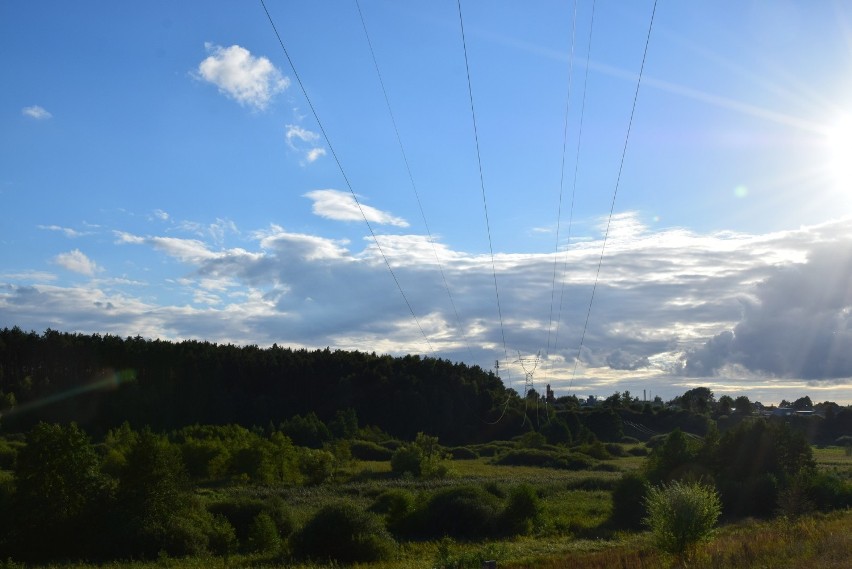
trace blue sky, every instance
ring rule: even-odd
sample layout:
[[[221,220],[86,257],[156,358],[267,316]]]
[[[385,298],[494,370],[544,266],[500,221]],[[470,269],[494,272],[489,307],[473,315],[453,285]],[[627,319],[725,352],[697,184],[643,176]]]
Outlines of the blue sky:
[[[815,400],[852,401],[852,290],[852,10],[840,1],[659,2],[606,245],[604,240],[653,6],[653,1],[461,2],[482,169],[481,185],[457,3],[360,0],[360,10],[354,2],[268,2],[268,8],[296,69],[290,67],[260,2],[0,3],[0,65],[6,80],[0,94],[0,325],[157,338],[426,354],[490,367],[499,359],[505,382],[522,389],[524,375],[514,359],[542,354],[534,381],[552,383],[557,393],[606,394],[625,389],[670,397],[698,384],[772,403],[808,394]],[[603,260],[587,327],[585,323],[602,249]],[[300,89],[298,73],[323,128]]]

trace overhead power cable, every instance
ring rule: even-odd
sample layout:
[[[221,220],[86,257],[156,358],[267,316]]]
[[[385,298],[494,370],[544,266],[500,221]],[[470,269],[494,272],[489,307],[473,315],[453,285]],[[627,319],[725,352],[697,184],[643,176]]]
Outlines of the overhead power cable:
[[[387,91],[385,86],[359,0],[355,0],[359,16],[381,88],[387,108],[410,182],[413,191],[415,196],[433,253],[435,257],[448,298],[455,315],[458,330],[464,342],[469,354],[474,357],[462,325],[460,317],[449,286],[443,266],[436,247],[416,185],[410,165],[393,111]]]
[[[458,12],[464,55],[470,107],[473,125],[481,190],[484,211],[491,259],[492,271],[500,327],[505,359],[508,360],[508,354],[498,284],[489,217],[488,212],[481,156],[479,140],[471,82],[469,64],[461,5],[461,0],[457,0]]]
[[[574,163],[570,211],[569,215],[568,232],[565,254],[561,274],[560,300],[557,314],[553,345],[557,347],[565,296],[565,276],[567,272],[568,258],[568,249],[570,245],[577,180],[580,160],[580,154],[585,112],[589,70],[589,60],[591,52],[592,40],[594,28],[596,1],[593,0],[592,5],[586,56],[586,64],[583,83],[581,106]]]
[[[562,158],[560,172],[559,199],[558,197],[556,238],[549,315],[549,321],[545,356],[545,360],[549,361],[549,355],[551,344],[551,334],[553,327],[553,318],[558,262],[558,254],[560,247],[560,235],[563,191],[564,187],[565,159],[567,152],[567,145],[569,116],[573,79],[574,50],[575,46],[577,9],[577,0],[574,0],[572,19],[571,44],[569,62],[567,95],[564,116]],[[569,240],[570,238],[570,221],[569,223]],[[572,211],[573,209],[573,193],[572,195]]]
[[[276,37],[310,109],[313,116],[325,140],[352,197],[355,202],[379,252],[421,334],[429,347],[430,352],[435,353],[432,345],[413,309],[409,300],[405,294],[400,282],[391,265],[366,215],[337,154],[301,79],[269,11],[264,0],[260,1]]]
[[[639,72],[623,148],[609,214],[601,250],[587,312],[570,383],[569,390],[573,383],[587,330],[605,251],[615,205],[621,178],[634,117],[646,59],[657,6],[657,0],[654,2]]]

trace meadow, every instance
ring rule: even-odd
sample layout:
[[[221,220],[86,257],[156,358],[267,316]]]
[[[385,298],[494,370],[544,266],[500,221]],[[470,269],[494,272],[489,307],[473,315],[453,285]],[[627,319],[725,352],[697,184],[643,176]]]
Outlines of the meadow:
[[[505,495],[510,488],[522,485],[534,488],[540,500],[540,513],[529,533],[492,539],[401,539],[391,560],[352,564],[362,569],[478,568],[484,560],[497,560],[498,567],[544,569],[570,566],[577,569],[618,567],[658,569],[681,566],[680,561],[655,549],[648,532],[616,530],[611,526],[612,490],[624,473],[642,469],[647,458],[629,453],[645,446],[640,443],[617,444],[624,452],[596,463],[599,470],[576,470],[495,464],[494,457],[446,461],[447,471],[441,478],[427,479],[393,473],[390,461],[348,460],[326,484],[300,486],[212,483],[195,488],[196,498],[208,505],[230,500],[282,498],[290,509],[296,527],[303,526],[320,507],[344,500],[368,511],[380,496],[390,491],[410,492],[417,499],[443,489],[476,486],[496,495]],[[802,567],[808,565],[830,568],[848,567],[852,557],[852,510],[843,510],[825,514],[813,513],[794,518],[742,519],[720,525],[709,541],[701,544],[687,566],[698,568]],[[81,569],[93,567],[168,568],[183,569],[207,567],[291,567],[295,569],[317,569],[341,564],[293,563],[285,544],[281,550],[263,553],[236,553],[225,556],[196,556],[173,558],[163,553],[156,560],[97,563],[44,564],[39,567]],[[813,448],[818,470],[833,472],[848,480],[852,478],[852,458],[840,447]],[[1,568],[23,568],[22,564],[10,561],[0,564]]]

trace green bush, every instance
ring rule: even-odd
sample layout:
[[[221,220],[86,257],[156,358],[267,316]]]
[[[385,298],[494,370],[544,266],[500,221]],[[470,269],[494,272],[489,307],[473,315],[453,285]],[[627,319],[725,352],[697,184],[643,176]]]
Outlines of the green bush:
[[[369,511],[386,516],[386,525],[391,532],[399,533],[404,531],[404,526],[407,522],[415,507],[415,501],[413,495],[408,491],[401,489],[391,489],[383,492],[377,496],[369,508]]]
[[[645,500],[650,485],[647,479],[643,474],[636,472],[623,474],[613,489],[612,496],[612,510],[610,520],[613,527],[628,529],[640,529],[646,515]]]
[[[637,446],[629,449],[627,452],[630,455],[639,457],[648,456],[649,452],[646,446]]]
[[[611,454],[608,452],[608,448],[600,441],[598,440],[588,444],[581,445],[573,450],[599,460],[607,460],[612,458]]]
[[[469,486],[459,486],[438,491],[426,503],[425,508],[416,519],[415,532],[426,537],[440,537],[445,535],[462,539],[476,539],[497,535],[501,512],[501,500],[479,487]]]
[[[512,488],[509,492],[506,505],[501,515],[501,528],[512,534],[526,534],[531,532],[541,514],[541,504],[535,489],[531,486],[524,484]]]
[[[208,546],[211,552],[217,555],[225,557],[237,551],[239,544],[234,528],[228,520],[228,519],[220,515],[213,516],[208,537]]]
[[[331,561],[342,563],[373,562],[391,559],[395,555],[396,544],[376,514],[367,513],[348,501],[325,506],[315,513],[300,531],[293,536],[293,552],[299,558],[324,562]]]
[[[386,461],[391,459],[394,452],[374,442],[359,440],[355,440],[350,443],[350,451],[353,457],[360,460],[371,461]]]
[[[289,536],[294,530],[295,525],[292,513],[289,507],[283,499],[277,496],[267,500],[263,500],[241,496],[210,504],[207,509],[217,517],[222,517],[230,523],[234,530],[236,537],[241,544],[247,546],[250,536],[250,529],[257,516],[262,513],[267,515],[274,523],[278,534],[284,537]]]
[[[318,485],[327,481],[333,477],[335,469],[335,457],[331,452],[324,450],[317,450],[309,448],[304,448],[299,456],[299,469],[304,478],[306,483],[310,485]]]
[[[499,465],[526,466],[548,467],[558,459],[559,455],[550,451],[530,448],[524,449],[513,449],[499,455],[493,462]]]
[[[421,451],[413,445],[404,445],[395,451],[391,458],[391,468],[392,472],[398,475],[409,473],[415,476],[419,476],[421,472],[421,462],[423,458]]]
[[[454,460],[473,460],[478,458],[479,456],[476,452],[471,449],[467,447],[454,447],[448,450],[450,455]]]
[[[281,544],[281,537],[278,532],[275,522],[269,514],[261,512],[253,520],[249,528],[247,545],[250,552],[268,553],[277,551]]]
[[[676,481],[669,484],[650,488],[645,503],[648,514],[644,521],[651,530],[656,545],[664,551],[678,555],[688,555],[698,542],[708,538],[721,513],[721,502],[715,489],[698,483],[687,483]]]
[[[0,470],[14,470],[17,458],[18,450],[22,445],[19,443],[11,443],[4,439],[0,439]]]

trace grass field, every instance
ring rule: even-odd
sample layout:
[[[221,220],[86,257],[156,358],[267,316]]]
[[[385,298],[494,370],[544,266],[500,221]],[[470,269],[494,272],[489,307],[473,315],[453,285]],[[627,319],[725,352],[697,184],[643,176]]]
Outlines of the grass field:
[[[311,487],[220,486],[201,489],[198,496],[205,501],[214,501],[228,495],[241,494],[257,497],[282,496],[291,507],[298,525],[304,522],[317,508],[345,497],[366,509],[383,490],[401,488],[416,494],[459,485],[477,485],[498,492],[521,483],[536,487],[543,508],[540,521],[531,534],[501,540],[468,543],[450,540],[401,542],[393,561],[354,566],[363,569],[427,569],[435,567],[479,568],[483,559],[496,559],[500,568],[554,569],[561,566],[575,569],[612,567],[658,569],[683,566],[680,561],[655,551],[647,532],[614,532],[605,525],[611,509],[610,491],[623,472],[640,468],[645,458],[628,455],[603,462],[614,466],[613,471],[587,470],[575,471],[523,466],[494,465],[491,458],[452,461],[448,478],[432,480],[392,476],[388,462],[353,461],[329,484]],[[805,567],[836,569],[852,567],[852,510],[794,520],[742,521],[719,528],[708,543],[702,544],[687,566],[700,569],[722,568]],[[110,563],[96,566],[109,568],[130,567],[134,569],[232,567],[292,567],[296,569],[317,569],[323,565],[291,565],[280,555],[233,555],[227,559],[210,557],[175,559],[163,557],[155,561]],[[836,471],[852,479],[852,459],[841,447],[814,448],[818,468]],[[47,566],[68,569],[87,569],[96,565],[70,564]],[[0,562],[0,568],[20,568],[24,565]]]

